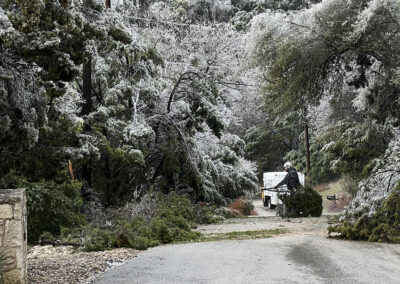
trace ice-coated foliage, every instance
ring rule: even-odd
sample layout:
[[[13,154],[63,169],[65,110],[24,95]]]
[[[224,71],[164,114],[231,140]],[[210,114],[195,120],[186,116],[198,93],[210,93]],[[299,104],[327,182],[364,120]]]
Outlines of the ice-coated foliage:
[[[231,102],[240,101],[241,92],[247,92],[242,82],[248,72],[239,72],[243,59],[244,39],[230,24],[222,23],[218,26],[201,26],[210,21],[228,21],[232,6],[226,1],[180,1],[176,3],[168,1],[125,1],[121,6],[112,1],[112,9],[106,9],[104,3],[92,0],[80,1],[36,1],[2,1],[0,8],[0,40],[4,47],[1,51],[2,76],[0,82],[1,102],[1,159],[7,167],[2,168],[1,176],[12,170],[32,182],[44,179],[62,181],[67,174],[82,182],[81,193],[86,205],[96,200],[106,206],[121,205],[132,199],[140,199],[148,190],[187,192],[195,200],[223,203],[226,198],[233,198],[256,189],[256,175],[250,162],[243,159],[245,141],[226,131],[233,121],[238,125]],[[204,134],[211,143],[208,147],[197,138]],[[148,20],[161,24],[143,25]]]
[[[169,1],[154,0],[134,1],[111,1],[111,9],[107,8],[104,1],[86,0],[59,1],[55,0],[9,1],[0,1],[0,151],[0,179],[8,174],[25,177],[39,195],[49,194],[43,184],[58,191],[68,187],[66,180],[73,178],[81,182],[80,192],[87,211],[89,204],[100,203],[105,207],[120,206],[132,200],[139,200],[149,192],[188,194],[191,200],[221,204],[257,189],[257,167],[259,172],[280,169],[284,159],[290,160],[303,172],[305,168],[304,123],[308,124],[311,137],[312,178],[316,181],[324,181],[339,174],[351,175],[353,179],[362,180],[361,189],[348,210],[359,216],[358,210],[364,210],[369,218],[397,181],[397,159],[399,115],[400,65],[400,37],[398,31],[400,12],[398,1],[337,0],[311,1],[240,0],[230,1],[189,0]],[[161,219],[153,223],[157,241],[167,242],[171,237],[169,227]],[[133,233],[128,232],[142,246],[151,245]],[[93,239],[109,234],[100,230],[93,233]],[[75,197],[80,183],[74,183]],[[92,211],[96,213],[101,206],[97,204]],[[386,188],[387,194],[378,188]]]
[[[399,38],[397,32],[399,10],[396,1],[352,1],[330,0],[320,2],[307,9],[289,13],[270,11],[260,14],[252,20],[250,33],[249,48],[253,52],[255,63],[263,70],[266,81],[264,90],[265,108],[269,115],[281,117],[289,112],[300,112],[312,124],[313,111],[317,110],[321,102],[329,101],[331,110],[330,119],[341,120],[346,116],[359,122],[367,116],[375,118],[380,124],[390,119],[396,125],[399,90],[396,84],[396,71],[400,63],[400,59],[392,54],[398,54]],[[321,133],[320,129],[316,129],[315,133]]]
[[[380,156],[387,148],[388,144],[392,137],[392,128],[389,126],[385,126],[378,124],[375,122],[365,122],[365,123],[354,125],[349,125],[341,124],[342,129],[340,137],[334,137],[333,135],[334,140],[326,144],[321,150],[330,158],[330,165],[332,170],[338,173],[351,173],[354,177],[361,176],[366,176],[370,174],[371,168],[370,161]],[[326,135],[326,137],[332,137],[332,135]]]
[[[66,156],[60,156],[54,159],[46,160],[52,157],[56,157],[58,150],[66,146],[65,141],[71,142],[71,136],[67,138],[59,133],[74,132],[72,121],[65,120],[69,112],[60,112],[55,105],[57,100],[67,92],[69,84],[78,72],[77,66],[81,61],[84,55],[83,45],[88,36],[83,25],[83,17],[78,13],[80,5],[73,6],[61,4],[57,1],[19,1],[14,3],[10,1],[2,1],[0,5],[1,23],[1,47],[0,109],[1,133],[0,143],[1,147],[0,158],[2,165],[1,176],[12,170],[23,171],[24,175],[35,180],[50,176],[54,177],[55,173],[60,170],[59,164]],[[59,116],[59,120],[53,119]]]
[[[340,217],[341,224],[333,226],[329,228],[329,233],[339,233],[339,236],[343,238],[369,240],[367,241],[391,242],[400,243],[400,222],[399,218],[400,190],[400,153],[399,132],[397,131],[396,135],[389,145],[388,149],[383,156],[373,161],[375,166],[370,176],[359,183],[359,189],[356,195]]]
[[[44,93],[44,89],[35,87],[39,80],[39,67],[30,65],[26,60],[19,60],[15,51],[15,47],[19,44],[22,36],[18,31],[14,29],[5,11],[0,6],[0,43],[2,47],[0,54],[0,91],[0,139],[2,146],[2,152],[6,152],[10,154],[18,154],[33,147],[38,142],[38,125],[42,125],[46,120],[46,101],[43,97]]]
[[[374,160],[372,174],[367,178],[363,180],[359,183],[359,191],[355,197],[342,215],[340,220],[347,220],[353,223],[365,214],[369,217],[373,216],[382,203],[393,190],[400,179],[400,137],[397,130],[397,134],[389,144],[387,151],[380,157]]]
[[[320,104],[320,99],[328,95],[332,98],[343,95],[349,92],[355,95],[355,101],[365,100],[356,98],[367,94],[368,111],[382,122],[390,116],[398,117],[394,110],[398,108],[398,100],[394,94],[399,92],[394,79],[400,61],[398,57],[391,55],[398,54],[398,43],[400,39],[396,32],[399,18],[399,9],[396,1],[352,1],[330,0],[314,5],[309,9],[289,14],[283,13],[279,14],[270,12],[259,15],[253,21],[251,46],[258,64],[264,69],[265,75],[269,82],[266,87],[267,101],[271,112],[285,112]]]
[[[223,196],[233,199],[239,196],[257,191],[257,181],[254,164],[248,161],[243,158],[244,145],[244,141],[235,135],[230,134],[226,134],[219,141],[211,136],[200,138],[198,145],[200,151],[198,153],[200,161],[199,165],[200,179],[203,186],[204,193],[206,200],[214,201],[220,204]]]
[[[310,156],[312,167],[311,171],[312,181],[315,183],[320,183],[329,181],[338,176],[338,174],[331,168],[332,156],[324,152],[323,147],[323,141],[318,141],[312,140],[310,148],[311,155]],[[305,173],[306,171],[306,159],[304,143],[301,143],[301,146],[299,150],[292,150],[283,158],[287,161],[290,161],[296,169],[297,171]]]
[[[311,175],[314,182],[325,182],[340,175],[351,175],[352,179],[359,180],[370,175],[373,165],[373,160],[383,154],[387,148],[392,136],[392,127],[387,125],[382,125],[370,120],[361,123],[347,122],[343,121],[337,124],[324,127],[324,130],[317,135],[314,134],[310,142],[311,162],[313,166],[311,170]],[[285,160],[291,161],[299,171],[305,171],[306,167],[305,152],[304,142],[302,142],[299,150],[292,150],[285,156]]]
[[[354,222],[345,219],[342,224],[328,227],[328,233],[336,233],[336,237],[360,240],[366,240],[370,241],[400,243],[400,220],[398,212],[400,208],[400,183],[398,183],[388,196],[383,200],[381,205],[377,209],[372,216],[363,215]]]
[[[267,11],[255,17],[251,20],[249,47],[253,54],[253,62],[262,70],[265,79],[263,107],[272,120],[281,120],[291,114],[300,115],[301,124],[307,123],[311,137],[311,178],[317,181],[328,177],[333,173],[350,175],[352,179],[361,181],[358,192],[342,217],[342,221],[346,223],[339,231],[348,237],[363,238],[374,240],[387,240],[397,237],[386,229],[393,223],[388,208],[396,208],[397,196],[387,198],[398,182],[398,154],[399,98],[398,70],[400,65],[399,48],[400,38],[398,32],[400,9],[398,1],[326,0],[300,11],[284,12]],[[299,143],[300,149],[296,147],[285,157],[304,168],[304,143]],[[257,142],[268,136],[249,130],[249,152],[257,150]],[[368,227],[368,221],[377,225],[376,230]],[[350,232],[364,230],[356,237]],[[387,209],[378,212],[381,204]],[[387,222],[381,219],[387,217]]]

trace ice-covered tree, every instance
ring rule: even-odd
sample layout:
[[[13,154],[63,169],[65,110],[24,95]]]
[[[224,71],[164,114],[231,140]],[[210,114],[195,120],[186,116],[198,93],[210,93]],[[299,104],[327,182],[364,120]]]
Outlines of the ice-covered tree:
[[[2,87],[1,98],[4,105],[2,109],[2,118],[4,129],[1,143],[2,147],[1,160],[10,165],[3,170],[20,170],[33,175],[39,172],[43,173],[49,171],[49,175],[55,172],[52,168],[53,164],[49,161],[49,167],[44,163],[40,165],[40,156],[47,156],[47,152],[52,152],[57,143],[48,142],[47,138],[51,137],[53,132],[57,132],[58,124],[54,118],[58,116],[55,110],[55,101],[67,92],[68,85],[78,73],[78,66],[83,60],[85,53],[84,45],[87,39],[91,37],[84,20],[79,11],[81,6],[78,2],[58,1],[2,1],[1,5],[2,37]]]
[[[330,0],[314,5],[309,9],[293,13],[264,13],[255,18],[252,28],[253,41],[252,45],[257,63],[263,68],[266,81],[264,93],[266,111],[278,117],[303,110],[308,114],[303,117],[309,119],[318,108],[328,110],[326,118],[314,125],[315,142],[324,141],[327,145],[320,145],[316,159],[323,165],[337,172],[350,174],[355,178],[362,181],[359,191],[343,217],[349,227],[345,230],[337,229],[344,234],[348,228],[354,233],[370,220],[377,211],[373,209],[380,204],[386,204],[385,200],[396,187],[396,171],[381,172],[380,169],[397,167],[398,160],[385,158],[396,149],[397,136],[392,134],[398,132],[399,120],[398,110],[399,104],[398,73],[399,63],[399,37],[398,32],[400,9],[397,1],[352,1]],[[364,238],[372,232],[361,232]],[[374,167],[377,160],[381,161],[378,168]],[[365,207],[366,202],[375,205]],[[373,182],[377,176],[380,182]],[[361,210],[364,214],[357,214]]]
[[[204,182],[199,182],[199,176],[208,176],[208,184],[214,183],[211,175],[201,172],[208,170],[203,166],[198,165],[203,164],[201,156],[207,153],[199,154],[202,142],[192,137],[206,137],[214,140],[218,145],[219,138],[233,119],[232,111],[227,106],[234,97],[238,98],[238,88],[243,84],[236,72],[240,69],[240,60],[238,56],[244,47],[239,45],[243,40],[230,25],[221,25],[217,27],[212,27],[197,25],[188,25],[184,22],[172,22],[177,12],[174,6],[169,6],[164,3],[157,3],[149,8],[148,12],[155,23],[147,26],[139,31],[148,44],[156,48],[164,62],[160,87],[160,102],[153,111],[157,116],[150,117],[149,121],[155,125],[157,144],[159,158],[155,160],[156,169],[155,178],[157,186],[165,187],[165,184],[175,185],[187,191],[194,191],[196,195],[207,200],[221,201],[224,195],[232,197],[238,194],[232,189],[233,195],[228,192],[221,193],[222,185],[213,184],[213,193],[205,191]],[[163,176],[158,173],[172,164],[178,165]],[[236,192],[241,192],[255,188],[255,183]],[[175,149],[180,149],[176,155],[167,154]],[[231,169],[235,171],[241,169],[233,167]],[[146,23],[135,23],[139,26]],[[172,135],[176,135],[174,139],[170,139]],[[133,16],[137,11],[132,11]]]

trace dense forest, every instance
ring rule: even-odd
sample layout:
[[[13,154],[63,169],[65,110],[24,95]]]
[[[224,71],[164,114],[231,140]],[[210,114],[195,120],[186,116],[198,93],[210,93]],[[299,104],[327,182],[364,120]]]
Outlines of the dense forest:
[[[342,224],[330,229],[348,238],[393,241],[400,241],[400,216],[393,213],[400,208],[400,8],[399,0],[325,0],[321,1],[229,0],[144,0],[106,1],[84,0],[2,0],[0,8],[0,188],[26,187],[28,199],[28,237],[32,244],[44,237],[61,236],[69,241],[76,235],[86,234],[86,249],[125,245],[142,248],[164,242],[194,238],[196,234],[190,231],[192,222],[211,222],[214,207],[228,204],[237,197],[258,192],[260,175],[266,171],[281,171],[284,161],[291,161],[298,170],[307,173],[308,182],[312,185],[343,177],[354,199],[341,216]],[[117,225],[110,225],[110,215],[119,217]],[[307,170],[307,150],[311,154]]]

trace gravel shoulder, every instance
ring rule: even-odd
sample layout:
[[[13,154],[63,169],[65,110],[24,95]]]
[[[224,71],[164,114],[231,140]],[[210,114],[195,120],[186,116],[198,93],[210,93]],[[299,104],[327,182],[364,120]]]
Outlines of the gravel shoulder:
[[[127,261],[136,257],[139,251],[133,249],[123,248],[99,252],[75,252],[72,246],[60,246],[56,247],[50,246],[34,246],[28,252],[28,273],[29,283],[50,283],[54,284],[79,283],[90,283],[95,277],[111,268],[122,264]]]

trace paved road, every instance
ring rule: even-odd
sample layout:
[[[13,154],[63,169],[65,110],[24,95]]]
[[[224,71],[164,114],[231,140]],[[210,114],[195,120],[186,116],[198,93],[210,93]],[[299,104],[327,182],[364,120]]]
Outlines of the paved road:
[[[252,201],[253,207],[254,205],[254,210],[256,211],[257,215],[261,217],[276,216],[276,210],[271,210],[266,207],[263,206],[263,201],[260,199],[256,199]]]
[[[93,283],[240,283],[400,283],[400,245],[395,245],[348,241],[330,240],[319,234],[306,234],[298,235],[292,234],[265,239],[234,241],[228,241],[161,246],[148,250],[129,262],[106,272]]]

